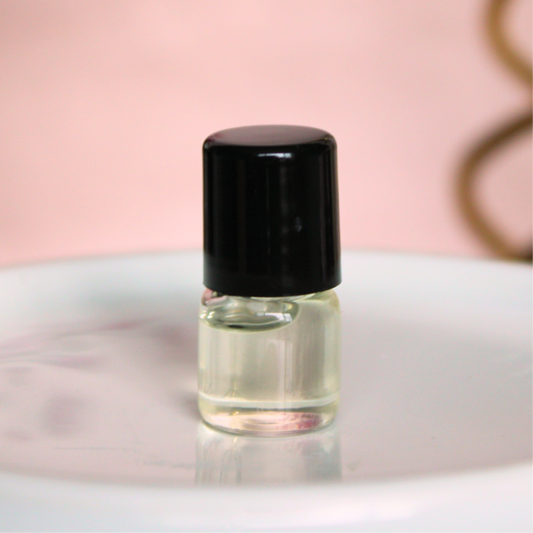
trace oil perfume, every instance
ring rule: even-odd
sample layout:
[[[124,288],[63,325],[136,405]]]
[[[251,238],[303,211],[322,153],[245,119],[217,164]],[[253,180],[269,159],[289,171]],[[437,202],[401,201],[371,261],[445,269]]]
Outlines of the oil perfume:
[[[340,311],[338,299],[333,289],[341,282],[335,138],[321,129],[297,126],[249,126],[220,131],[207,138],[203,146],[204,168],[204,284],[199,323],[199,408],[204,421],[217,428],[234,433],[270,436],[293,434],[323,427],[333,421],[338,407],[340,383]]]

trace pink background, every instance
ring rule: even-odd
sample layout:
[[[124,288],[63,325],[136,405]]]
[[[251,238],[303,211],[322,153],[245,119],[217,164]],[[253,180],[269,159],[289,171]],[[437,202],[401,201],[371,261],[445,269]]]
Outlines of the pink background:
[[[498,62],[484,40],[483,21],[486,3],[479,0],[310,0],[70,1],[2,0],[0,4],[0,264],[64,257],[201,246],[201,143],[208,134],[227,127],[267,123],[310,124],[330,131],[338,139],[343,246],[481,256],[488,254],[460,218],[454,195],[454,174],[462,154],[482,136],[529,105],[530,95]],[[526,243],[531,233],[531,137],[524,137],[494,159],[486,168],[480,194],[485,209],[517,243]],[[531,56],[531,1],[519,0],[511,6],[507,23],[516,46]]]

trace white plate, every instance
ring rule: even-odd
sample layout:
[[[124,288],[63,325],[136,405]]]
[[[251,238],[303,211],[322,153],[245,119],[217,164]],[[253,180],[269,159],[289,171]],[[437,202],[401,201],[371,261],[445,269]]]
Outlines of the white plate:
[[[531,528],[531,276],[529,267],[493,262],[402,255],[346,252],[343,257],[343,283],[338,291],[343,309],[343,390],[339,418],[332,428],[301,436],[270,439],[230,436],[202,426],[196,408],[196,323],[199,298],[202,291],[200,253],[181,253],[95,259],[14,268],[0,271],[0,530],[145,530],[464,531],[525,531]]]

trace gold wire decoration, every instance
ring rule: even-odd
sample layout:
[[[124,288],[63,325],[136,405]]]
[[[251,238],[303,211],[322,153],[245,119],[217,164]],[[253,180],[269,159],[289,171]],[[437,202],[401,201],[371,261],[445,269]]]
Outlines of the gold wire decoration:
[[[530,245],[525,249],[517,249],[511,245],[501,231],[490,222],[477,204],[475,194],[475,186],[479,179],[479,171],[482,164],[495,152],[502,149],[516,138],[530,131],[532,126],[531,96],[532,78],[532,67],[510,44],[505,32],[503,23],[505,12],[512,0],[490,0],[488,4],[486,23],[487,36],[493,50],[506,67],[523,83],[527,85],[529,106],[528,110],[511,119],[477,143],[471,149],[462,160],[458,174],[457,188],[459,204],[463,215],[472,229],[483,242],[491,249],[494,254],[503,259],[521,260],[532,261],[532,250]]]

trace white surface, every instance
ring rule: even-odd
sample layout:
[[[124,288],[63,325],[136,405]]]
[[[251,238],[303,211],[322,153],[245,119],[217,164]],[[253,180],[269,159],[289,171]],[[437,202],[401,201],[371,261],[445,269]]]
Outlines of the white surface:
[[[168,254],[88,260],[14,268],[0,272],[0,530],[239,530],[464,531],[526,531],[531,529],[531,269],[525,266],[441,258],[352,252],[343,254],[343,283],[338,291],[343,311],[343,399],[337,423],[330,429],[295,437],[263,439],[228,436],[201,425],[195,407],[196,317],[201,290],[201,258],[199,253]]]

